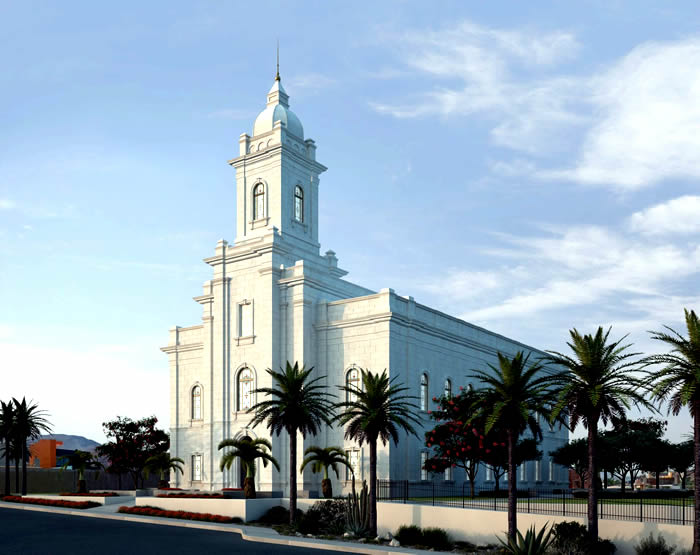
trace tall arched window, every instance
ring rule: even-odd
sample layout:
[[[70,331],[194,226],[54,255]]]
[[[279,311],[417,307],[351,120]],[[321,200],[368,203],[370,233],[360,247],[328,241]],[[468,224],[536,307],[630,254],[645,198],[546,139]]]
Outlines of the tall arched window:
[[[252,407],[253,403],[252,403],[254,392],[254,376],[252,370],[246,367],[241,370],[238,375],[237,384],[238,397],[237,404],[237,410],[240,411],[246,410]]]
[[[354,390],[360,390],[360,374],[359,369],[355,368],[351,368],[346,375],[346,386],[348,389],[346,392],[346,402],[352,402],[356,401],[357,397],[356,393],[351,392]]]
[[[257,220],[264,217],[265,211],[265,197],[264,184],[260,183],[254,186],[253,195],[253,219]]]
[[[192,396],[191,403],[192,411],[191,409],[192,419],[195,420],[201,420],[201,386],[197,385],[193,387],[191,396]]]
[[[304,222],[304,196],[302,188],[300,186],[296,186],[294,196],[294,217],[296,221],[300,222]]]
[[[451,398],[452,394],[452,384],[450,379],[449,378],[445,380],[444,387],[444,397],[447,398]]]
[[[428,392],[428,376],[424,372],[421,376],[420,387],[420,405],[421,410],[426,411],[428,410],[429,403]]]

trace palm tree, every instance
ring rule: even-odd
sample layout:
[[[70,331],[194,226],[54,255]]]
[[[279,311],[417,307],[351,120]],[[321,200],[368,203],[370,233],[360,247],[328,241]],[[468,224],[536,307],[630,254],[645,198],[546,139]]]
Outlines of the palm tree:
[[[694,423],[694,461],[695,507],[694,536],[692,555],[700,555],[700,322],[695,312],[684,309],[685,319],[688,334],[687,338],[665,325],[667,332],[650,332],[653,339],[661,341],[671,348],[671,353],[654,355],[645,359],[649,363],[664,364],[660,370],[649,373],[649,384],[653,385],[652,394],[657,400],[669,402],[669,410],[676,416],[684,405],[688,407]]]
[[[145,462],[144,472],[147,479],[151,472],[159,472],[159,482],[158,486],[160,489],[169,487],[169,483],[164,476],[171,471],[177,474],[178,470],[182,474],[184,474],[183,466],[185,461],[178,457],[171,457],[169,453],[163,452],[149,457]]]
[[[224,454],[220,463],[220,468],[223,472],[224,468],[230,469],[235,459],[239,459],[246,473],[244,481],[243,488],[246,499],[256,499],[255,483],[256,467],[257,469],[256,460],[261,459],[265,468],[270,461],[279,472],[279,465],[277,461],[267,450],[271,451],[271,444],[269,440],[262,438],[253,439],[247,438],[240,439],[227,439],[220,442],[218,448],[220,450],[229,446],[234,449]]]
[[[6,495],[10,495],[10,472],[11,444],[13,437],[15,422],[14,406],[12,402],[0,402],[0,440],[4,442],[5,476],[4,491]]]
[[[38,409],[38,405],[32,402],[28,403],[24,397],[21,402],[14,398],[16,426],[15,430],[21,448],[22,470],[22,495],[26,495],[27,491],[27,474],[26,476],[27,460],[29,455],[28,442],[31,439],[36,439],[44,432],[48,433],[52,430],[50,424],[46,418],[47,412]]]
[[[537,440],[543,436],[537,417],[550,418],[550,412],[555,400],[551,374],[543,371],[543,367],[537,363],[529,364],[529,356],[520,351],[511,359],[498,352],[498,367],[489,364],[490,371],[475,370],[468,378],[479,380],[483,386],[478,390],[480,399],[474,405],[475,415],[480,418],[485,418],[485,433],[487,434],[493,429],[500,429],[505,431],[507,449],[508,495],[508,536],[515,542],[517,531],[517,500],[516,445],[520,436],[528,429]]]
[[[346,400],[335,405],[342,411],[335,419],[345,428],[345,438],[357,441],[360,446],[365,442],[369,445],[370,457],[370,535],[377,535],[377,504],[376,497],[377,475],[377,442],[380,437],[384,446],[391,439],[398,444],[400,430],[417,437],[413,424],[422,425],[415,415],[420,409],[409,400],[417,397],[403,394],[408,388],[396,383],[397,376],[390,380],[385,369],[381,374],[361,369],[362,390],[350,384],[339,387],[346,393]]]
[[[296,478],[297,466],[297,433],[300,432],[304,438],[309,434],[315,435],[320,431],[322,424],[332,425],[333,404],[327,399],[333,395],[323,391],[327,387],[319,383],[325,376],[310,379],[313,368],[300,367],[296,361],[293,367],[288,361],[286,367],[279,372],[269,369],[265,370],[273,380],[273,387],[256,389],[256,393],[263,394],[267,399],[259,402],[247,412],[255,413],[250,425],[254,427],[259,424],[265,422],[268,429],[278,436],[285,430],[288,434],[290,443],[289,456],[290,525],[295,522],[297,499],[297,482]]]
[[[65,463],[61,466],[61,472],[70,466],[74,470],[78,470],[78,493],[87,493],[87,488],[85,474],[86,470],[95,470],[95,480],[99,475],[99,470],[104,469],[104,467],[93,453],[79,450],[75,450],[74,452],[67,456]]]
[[[310,446],[304,452],[305,457],[300,468],[300,474],[304,470],[307,465],[311,464],[313,473],[323,472],[323,478],[321,483],[323,496],[328,499],[333,497],[332,485],[328,471],[330,467],[335,473],[337,478],[340,479],[338,465],[342,465],[348,468],[352,473],[353,470],[348,458],[347,452],[339,447],[329,447],[323,448],[316,446]]]
[[[642,362],[631,360],[639,354],[628,352],[629,344],[622,344],[626,337],[609,343],[610,328],[605,332],[599,326],[595,335],[581,335],[576,329],[570,330],[571,341],[566,343],[574,353],[570,356],[551,350],[545,359],[548,363],[566,369],[556,380],[559,387],[559,397],[552,413],[553,419],[565,414],[569,417],[571,431],[580,423],[588,430],[588,528],[590,539],[594,542],[598,540],[597,481],[599,475],[598,460],[599,456],[598,423],[619,425],[626,420],[627,412],[632,406],[652,407],[645,398],[643,382],[630,373],[641,368]]]

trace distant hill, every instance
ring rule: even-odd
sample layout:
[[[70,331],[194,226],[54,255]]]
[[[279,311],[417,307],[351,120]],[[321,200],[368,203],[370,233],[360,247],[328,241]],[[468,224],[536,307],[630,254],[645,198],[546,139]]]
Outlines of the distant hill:
[[[42,435],[40,439],[54,439],[63,442],[63,445],[59,446],[58,449],[71,450],[93,451],[100,444],[97,442],[89,439],[82,436],[61,434],[50,434],[48,435]]]

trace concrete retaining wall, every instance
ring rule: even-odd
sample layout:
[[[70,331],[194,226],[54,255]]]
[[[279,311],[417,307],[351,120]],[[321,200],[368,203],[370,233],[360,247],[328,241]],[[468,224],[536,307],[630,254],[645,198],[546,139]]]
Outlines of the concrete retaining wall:
[[[421,527],[439,527],[445,529],[456,540],[469,541],[476,544],[497,543],[496,537],[504,537],[507,530],[507,512],[432,506],[415,504],[384,503],[380,502],[378,506],[378,528],[380,533],[394,532],[402,525],[414,524]],[[634,546],[643,537],[651,533],[663,535],[669,543],[684,549],[691,549],[693,527],[658,523],[611,520],[599,520],[599,534],[601,538],[612,540],[618,548],[617,555],[635,555]],[[522,532],[533,525],[538,529],[547,524],[551,525],[566,521],[575,521],[585,525],[587,521],[583,518],[518,513],[518,527]]]
[[[119,504],[125,504],[130,503],[134,500],[134,496],[121,495],[116,497],[112,496],[67,496],[43,494],[29,494],[24,497],[47,499],[53,499],[67,501],[76,501],[74,502],[90,501],[100,503],[104,505]]]

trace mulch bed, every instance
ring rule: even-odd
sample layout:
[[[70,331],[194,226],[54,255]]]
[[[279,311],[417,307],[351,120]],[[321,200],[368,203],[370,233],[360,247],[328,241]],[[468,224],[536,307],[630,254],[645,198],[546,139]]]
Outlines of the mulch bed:
[[[222,494],[200,494],[178,493],[173,493],[169,494],[160,494],[155,497],[162,498],[181,498],[204,499],[223,499],[226,497]]]
[[[5,496],[1,499],[6,502],[20,503],[68,508],[81,509],[87,509],[101,506],[101,504],[93,501],[73,501],[50,499],[34,498],[15,496]]]
[[[131,507],[123,506],[118,509],[118,513],[135,514],[145,516],[152,516],[188,520],[222,523],[242,523],[241,519],[237,517],[230,517],[206,513],[200,513],[184,511],[176,511],[166,510],[150,506],[145,506]]]

